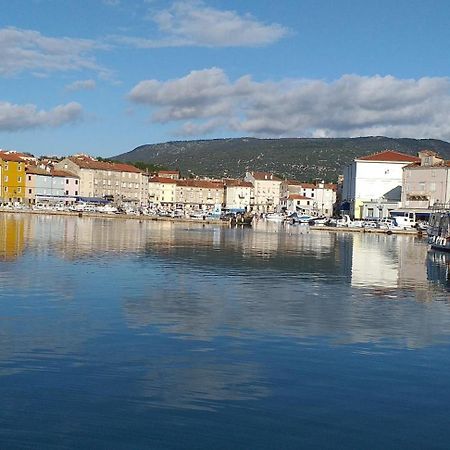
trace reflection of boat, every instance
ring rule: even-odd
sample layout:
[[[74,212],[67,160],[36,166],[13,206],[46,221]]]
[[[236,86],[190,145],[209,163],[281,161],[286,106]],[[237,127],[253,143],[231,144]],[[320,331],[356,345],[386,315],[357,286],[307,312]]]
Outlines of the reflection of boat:
[[[428,241],[433,249],[450,252],[450,208],[445,206],[441,206],[434,209],[430,216],[428,231]]]
[[[450,281],[450,254],[442,252],[431,251],[428,253],[427,264],[427,278],[431,281],[437,282],[444,285],[449,285]]]
[[[277,221],[279,221],[280,222],[285,220],[286,216],[285,214],[281,213],[267,213],[265,217],[266,220]]]

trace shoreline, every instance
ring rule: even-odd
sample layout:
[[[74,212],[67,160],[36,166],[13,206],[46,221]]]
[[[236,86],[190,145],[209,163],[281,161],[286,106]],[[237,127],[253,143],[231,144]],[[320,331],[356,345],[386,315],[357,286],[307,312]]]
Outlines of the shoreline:
[[[86,212],[58,211],[36,210],[19,210],[0,208],[0,213],[40,215],[53,216],[79,217],[111,219],[150,221],[158,221],[183,223],[206,224],[229,226],[231,222],[218,219],[209,219],[179,218],[139,215],[113,214],[106,213]],[[392,230],[371,228],[347,227],[309,226],[311,231],[320,231],[352,233],[371,233],[393,235],[405,235],[421,237],[425,234],[415,229],[407,230]]]

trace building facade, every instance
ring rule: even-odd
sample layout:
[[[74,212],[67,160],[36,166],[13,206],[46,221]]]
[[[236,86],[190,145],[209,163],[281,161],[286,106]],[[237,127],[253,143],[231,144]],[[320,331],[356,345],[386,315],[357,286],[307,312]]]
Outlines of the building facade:
[[[0,152],[0,164],[1,168],[0,170],[1,174],[0,181],[0,201],[2,204],[11,203],[24,203],[25,199],[26,187],[25,161],[17,154],[13,152]]]
[[[225,209],[232,211],[249,211],[251,205],[254,200],[254,191],[253,184],[247,181],[240,180],[236,179],[225,179],[224,182],[225,191],[224,192],[224,205]]]
[[[224,205],[224,184],[222,181],[210,180],[184,179],[186,180],[177,180],[176,187],[176,201],[177,205],[187,210],[211,210],[216,205]]]
[[[137,168],[128,164],[99,161],[85,155],[77,155],[64,159],[55,165],[55,170],[62,170],[79,176],[80,196],[90,198],[107,198],[112,200],[119,204],[126,202],[137,204],[146,203],[148,199],[148,178]]]
[[[255,211],[265,213],[274,211],[279,207],[281,196],[281,188],[282,180],[271,173],[263,172],[255,172],[247,172],[244,180],[251,183],[254,188],[254,199],[251,208]]]
[[[446,161],[439,157],[436,153],[429,151],[421,151],[419,155],[420,162],[411,164],[403,168],[403,186],[401,202],[402,208],[420,210],[429,208],[436,204],[450,203],[450,161]]]
[[[403,168],[409,164],[418,162],[420,158],[390,150],[386,150],[381,152],[355,159],[344,171],[344,179],[342,195],[342,201],[346,206],[345,210],[353,217],[359,219],[372,215],[374,217],[387,217],[390,210],[400,206],[403,174]]]
[[[154,206],[161,207],[174,207],[176,204],[177,179],[160,177],[150,177],[148,180],[148,200],[149,204]]]
[[[302,203],[302,207],[309,206],[310,212],[312,215],[319,216],[325,216],[329,217],[333,215],[333,212],[336,201],[336,197],[337,185],[322,181],[315,184],[313,183],[306,183],[295,180],[285,180],[282,184],[282,197],[285,201],[290,195],[300,195],[310,200],[310,204],[306,205]]]

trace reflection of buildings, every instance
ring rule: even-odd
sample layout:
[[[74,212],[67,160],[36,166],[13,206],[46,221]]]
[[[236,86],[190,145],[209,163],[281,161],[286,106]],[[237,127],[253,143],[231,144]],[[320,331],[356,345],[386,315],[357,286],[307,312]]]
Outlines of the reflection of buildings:
[[[418,298],[426,299],[429,285],[425,268],[427,253],[427,245],[418,239],[405,236],[391,236],[379,234],[359,233],[353,236],[352,243],[351,281],[352,286],[371,289],[379,289],[380,293],[391,293],[397,289],[414,290]]]
[[[0,260],[7,260],[16,259],[23,251],[25,247],[26,237],[29,233],[29,228],[25,228],[25,217],[11,214],[0,214]]]

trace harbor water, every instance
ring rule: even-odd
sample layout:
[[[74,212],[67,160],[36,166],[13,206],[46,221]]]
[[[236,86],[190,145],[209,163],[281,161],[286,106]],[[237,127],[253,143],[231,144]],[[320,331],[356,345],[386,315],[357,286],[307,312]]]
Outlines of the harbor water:
[[[450,444],[450,256],[428,250],[426,241],[412,236],[336,233],[260,221],[252,228],[231,228],[214,225],[0,213],[0,448],[297,449],[301,448],[410,449],[448,448]]]

